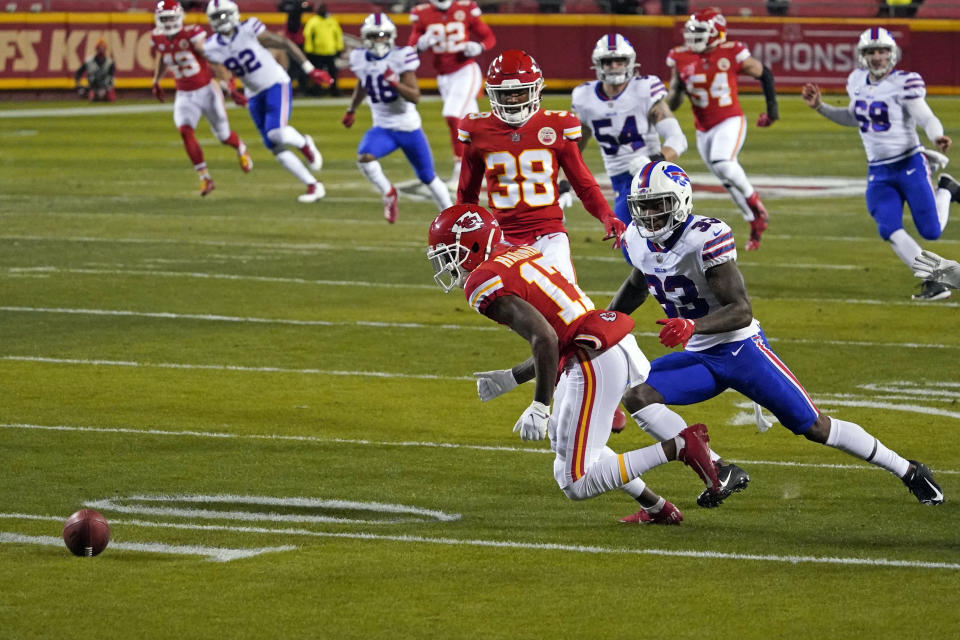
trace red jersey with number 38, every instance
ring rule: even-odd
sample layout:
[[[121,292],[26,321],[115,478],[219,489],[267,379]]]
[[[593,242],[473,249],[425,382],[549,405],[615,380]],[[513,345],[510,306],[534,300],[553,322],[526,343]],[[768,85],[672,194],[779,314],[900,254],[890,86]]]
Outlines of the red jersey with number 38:
[[[520,127],[508,125],[490,113],[470,114],[461,120],[459,127],[459,141],[465,144],[456,203],[478,204],[481,184],[485,177],[488,194],[488,208],[496,217],[508,241],[518,244],[532,243],[541,235],[566,231],[563,225],[563,212],[558,203],[558,173],[561,168],[587,210],[598,219],[613,215],[594,178],[583,160],[576,141],[581,137],[581,125],[577,117],[566,111],[538,110]]]
[[[634,328],[634,322],[629,316],[617,312],[595,309],[591,300],[576,284],[569,281],[537,250],[528,246],[513,246],[495,251],[493,256],[479,265],[468,277],[464,286],[465,296],[470,306],[482,315],[493,301],[504,295],[518,296],[536,308],[550,324],[557,334],[562,368],[564,359],[581,347],[603,351],[616,344]]]
[[[205,57],[196,53],[195,48],[201,50],[207,35],[205,31],[201,26],[194,24],[184,26],[180,32],[172,36],[167,36],[155,31],[151,35],[154,48],[160,55],[169,72],[174,76],[176,89],[186,91],[199,89],[209,84],[213,76],[208,62]]]
[[[737,41],[729,41],[702,53],[695,53],[685,46],[674,47],[669,53],[666,62],[668,66],[676,70],[684,84],[691,103],[696,128],[701,131],[707,131],[726,119],[735,116],[742,116],[743,112],[738,100],[738,86],[737,77],[743,64],[751,55],[745,44]]]

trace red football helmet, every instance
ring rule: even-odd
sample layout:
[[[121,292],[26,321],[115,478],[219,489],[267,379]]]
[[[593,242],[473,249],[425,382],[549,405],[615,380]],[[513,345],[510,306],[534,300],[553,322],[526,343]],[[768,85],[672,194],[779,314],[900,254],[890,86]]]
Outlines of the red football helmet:
[[[180,3],[176,0],[161,0],[156,4],[155,15],[155,23],[157,31],[165,35],[170,36],[177,34],[183,29],[183,23],[184,13]]]
[[[493,114],[507,124],[517,126],[524,124],[539,109],[541,93],[544,85],[542,73],[534,58],[522,50],[513,49],[505,51],[493,60],[488,69],[485,89],[490,101]]]
[[[699,53],[717,46],[726,40],[726,20],[717,8],[711,7],[692,14],[685,24],[684,31],[684,41],[691,51]]]
[[[442,211],[433,221],[429,230],[427,256],[434,268],[434,280],[445,293],[458,286],[462,287],[468,273],[472,272],[477,266],[489,258],[494,248],[503,242],[502,229],[493,214],[477,204],[457,204]]]

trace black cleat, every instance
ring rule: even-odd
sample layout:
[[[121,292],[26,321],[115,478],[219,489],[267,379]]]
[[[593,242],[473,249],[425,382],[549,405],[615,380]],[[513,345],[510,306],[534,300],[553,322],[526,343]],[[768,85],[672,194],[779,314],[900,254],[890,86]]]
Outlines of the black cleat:
[[[950,175],[943,172],[939,177],[938,182],[938,188],[946,189],[951,193],[952,201],[956,202],[960,202],[960,183]]]
[[[925,302],[943,300],[950,298],[951,294],[950,288],[946,285],[933,280],[924,280],[920,285],[920,292],[912,295],[912,299],[916,301],[921,301]]]
[[[914,460],[909,460],[911,467],[902,479],[904,484],[920,503],[927,505],[940,505],[944,500],[944,496],[939,486],[934,479],[931,470],[924,464]]]
[[[750,480],[749,474],[741,468],[733,464],[720,465],[715,463],[720,489],[719,494],[711,494],[708,490],[704,490],[697,499],[697,504],[704,508],[713,508],[718,506],[734,492],[739,492],[746,488]]]

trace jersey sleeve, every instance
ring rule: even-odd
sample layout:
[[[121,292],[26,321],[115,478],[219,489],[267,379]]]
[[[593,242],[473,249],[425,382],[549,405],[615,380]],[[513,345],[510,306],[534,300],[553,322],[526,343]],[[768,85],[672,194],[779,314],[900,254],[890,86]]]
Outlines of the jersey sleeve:
[[[575,88],[572,93],[571,100],[571,111],[578,116],[578,119],[583,112],[586,105],[585,97],[590,83],[583,83]]]
[[[472,0],[468,0],[460,3],[467,7],[467,11],[469,15],[473,18],[479,18],[482,14],[481,10],[477,3]]]
[[[458,139],[463,145],[463,152],[460,177],[456,197],[456,203],[478,204],[480,191],[485,171],[485,163],[483,158],[472,143],[477,130],[477,124],[482,121],[473,114],[469,114],[458,124]]]
[[[184,28],[185,36],[195,47],[201,48],[208,37],[204,29],[199,25],[189,25]]]
[[[733,233],[730,227],[725,223],[721,222],[718,231],[712,232],[708,231],[703,233],[703,240],[701,252],[701,260],[705,270],[737,258],[736,247]],[[714,225],[709,226],[713,229]]]
[[[499,274],[490,269],[484,269],[482,266],[470,274],[464,288],[465,295],[469,306],[482,315],[490,304],[499,297],[508,293],[503,280]]]
[[[672,69],[677,67],[677,53],[676,49],[671,49],[668,53],[666,60],[667,67]]]
[[[203,45],[203,54],[210,62],[217,63],[222,63],[225,59],[222,48],[216,43],[217,34],[211,34],[206,40]]]
[[[584,162],[577,143],[581,135],[581,126],[579,120],[573,114],[568,114],[562,118],[563,136],[563,142],[557,152],[561,168],[576,194],[589,213],[601,221],[613,214],[595,179]]]
[[[407,45],[415,48],[419,39],[425,32],[426,28],[420,16],[420,5],[413,7],[409,16],[411,27],[411,32],[408,40]]]
[[[419,68],[420,64],[419,56],[415,48],[409,46],[401,47],[398,56],[401,62],[401,68],[396,71],[400,73],[410,71],[415,71]]]
[[[747,59],[751,57],[751,54],[748,47],[744,43],[737,41],[729,44],[732,44],[734,58],[737,63],[737,70],[739,70],[742,65]]]
[[[913,72],[908,72],[903,82],[903,89],[902,98],[906,100],[925,98],[926,94],[925,84],[919,73]]]
[[[644,76],[642,77],[647,81],[648,92],[646,96],[649,100],[649,104],[652,106],[662,99],[666,97],[667,93],[666,87],[660,78],[654,75]]]
[[[352,73],[359,77],[361,74],[363,62],[367,50],[360,48],[356,48],[351,50],[349,58],[349,67]]]
[[[266,30],[266,26],[256,17],[249,17],[241,23],[241,28],[245,28],[256,37],[257,37]]]

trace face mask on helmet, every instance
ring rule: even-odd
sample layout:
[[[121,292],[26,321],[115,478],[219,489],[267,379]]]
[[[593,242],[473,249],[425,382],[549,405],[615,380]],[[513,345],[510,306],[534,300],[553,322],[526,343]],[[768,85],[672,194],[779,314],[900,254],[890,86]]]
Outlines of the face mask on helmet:
[[[513,126],[522,125],[539,110],[541,95],[544,83],[540,69],[532,57],[520,50],[508,50],[496,58],[489,67],[485,88],[491,104],[491,110],[495,116],[504,122]]]
[[[707,9],[690,16],[685,24],[683,35],[686,46],[692,51],[698,53],[717,46],[725,41],[726,31],[726,22],[724,17],[714,9]]]
[[[875,80],[883,79],[895,66],[900,59],[900,50],[891,34],[884,28],[875,27],[864,31],[860,36],[856,47],[858,64],[861,68],[866,69]]]
[[[621,85],[627,82],[634,75],[636,67],[636,53],[629,41],[619,34],[609,34],[599,39],[595,46],[591,58],[598,81],[613,85]]]
[[[397,33],[395,26],[384,13],[368,15],[361,28],[361,37],[365,48],[376,57],[381,58],[387,55],[394,46]]]
[[[627,201],[629,212],[642,238],[658,241],[666,238],[685,221],[692,211],[692,189],[690,179],[682,168],[672,163],[662,161],[647,164],[633,179]]]
[[[230,0],[211,0],[207,7],[206,11],[210,25],[215,32],[222,34],[230,34],[239,26],[240,22],[239,8],[235,3]]]
[[[155,24],[157,31],[165,35],[171,36],[180,32],[183,27],[183,11],[181,5],[177,2],[173,0],[161,0],[157,5],[155,12]]]
[[[468,274],[488,258],[496,245],[502,243],[502,232],[495,218],[485,209],[476,205],[453,205],[440,213],[431,225],[429,232],[429,245],[427,256],[433,266],[435,283],[446,293],[457,287],[462,287]]]

